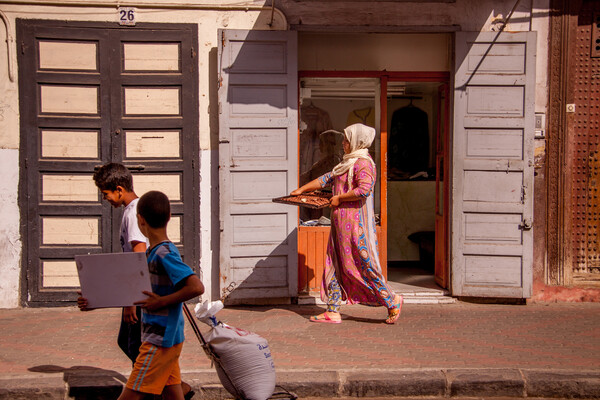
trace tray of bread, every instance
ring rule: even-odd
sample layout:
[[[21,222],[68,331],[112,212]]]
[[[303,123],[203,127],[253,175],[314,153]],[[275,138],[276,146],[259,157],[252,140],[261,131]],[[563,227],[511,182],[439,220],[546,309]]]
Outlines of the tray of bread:
[[[272,199],[273,202],[285,204],[294,205],[310,208],[317,209],[324,208],[329,206],[329,202],[333,193],[316,190],[318,191],[309,192],[294,196],[290,195],[276,198]]]

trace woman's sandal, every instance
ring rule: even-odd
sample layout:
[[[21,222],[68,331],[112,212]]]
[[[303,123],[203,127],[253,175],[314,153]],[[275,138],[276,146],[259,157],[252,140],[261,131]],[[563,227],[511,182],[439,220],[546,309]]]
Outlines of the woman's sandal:
[[[403,302],[403,296],[401,295],[397,295],[396,298],[400,297],[399,298],[399,300],[395,302],[396,307],[388,310],[388,317],[385,321],[386,324],[393,324],[399,319]]]
[[[327,313],[328,312],[325,312],[321,314],[316,316],[312,316],[308,319],[312,322],[327,323],[338,324],[342,322],[340,318],[340,320],[331,319]]]

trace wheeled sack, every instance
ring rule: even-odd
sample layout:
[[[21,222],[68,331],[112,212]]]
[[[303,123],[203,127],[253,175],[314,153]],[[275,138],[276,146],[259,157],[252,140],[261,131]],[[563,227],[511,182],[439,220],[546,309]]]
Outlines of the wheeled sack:
[[[267,400],[273,396],[276,385],[276,376],[274,363],[267,340],[257,334],[233,327],[217,320],[213,315],[224,307],[221,301],[209,303],[198,304],[195,311],[198,319],[211,327],[205,339],[199,329],[194,318],[184,303],[183,310],[208,357],[212,360],[221,383],[225,389],[237,399],[250,400]],[[286,391],[287,397],[293,399],[298,397]]]

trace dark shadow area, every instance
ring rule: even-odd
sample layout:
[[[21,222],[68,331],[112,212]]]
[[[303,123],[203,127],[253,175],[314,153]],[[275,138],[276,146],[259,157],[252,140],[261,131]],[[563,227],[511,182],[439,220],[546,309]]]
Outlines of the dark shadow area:
[[[493,304],[516,305],[527,305],[526,299],[516,298],[504,298],[486,297],[488,298],[480,297],[465,297],[461,296],[457,298],[463,302],[473,303],[474,304]]]
[[[68,397],[78,400],[113,400],[118,398],[122,391],[123,387],[127,381],[126,377],[116,371],[103,369],[89,366],[81,366],[63,367],[55,365],[41,365],[28,368],[29,371],[43,373],[63,373],[63,379],[68,387]]]
[[[435,279],[433,270],[434,266],[433,262],[429,263],[425,263],[422,261],[388,261],[388,280],[394,289],[402,291],[407,290],[432,290],[439,291],[443,289],[435,283]]]

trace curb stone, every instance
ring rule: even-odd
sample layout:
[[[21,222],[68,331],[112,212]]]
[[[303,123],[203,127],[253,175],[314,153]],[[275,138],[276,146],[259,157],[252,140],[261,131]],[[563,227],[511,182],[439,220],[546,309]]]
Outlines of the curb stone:
[[[44,376],[34,378],[22,376],[15,376],[8,378],[0,378],[0,399],[20,400],[43,399],[67,399],[67,391],[66,384],[62,376],[54,376],[50,377]]]
[[[596,372],[548,371],[522,370],[527,384],[526,396],[531,397],[573,398],[593,398],[600,399],[600,373]]]
[[[302,398],[337,398],[382,397],[427,398],[431,399],[476,397],[493,398],[559,398],[600,399],[600,371],[493,369],[380,369],[334,371],[308,370],[281,370],[277,372],[277,391],[284,389]],[[115,374],[90,371],[84,373],[47,376],[33,376],[18,375],[0,378],[0,399],[22,400],[37,399],[78,399],[101,399],[114,400],[120,393],[122,382]],[[196,390],[195,400],[216,400],[231,399],[231,395],[221,386],[215,371],[185,371],[181,377]]]
[[[518,369],[494,369],[490,370],[476,369],[451,369],[446,371],[446,377],[449,388],[449,397],[471,397],[475,396],[490,397],[524,397],[525,389],[525,381]]]
[[[68,396],[77,400],[92,399],[92,394],[94,399],[101,400],[110,400],[118,398],[127,379],[120,374],[110,373],[111,371],[102,370],[97,372],[91,371],[78,371],[77,373],[69,372],[64,374],[64,378],[68,392]]]
[[[342,380],[337,371],[317,371],[313,370],[307,371],[277,371],[277,384],[300,397],[339,397]]]
[[[395,371],[391,374],[389,371],[375,372],[371,371],[365,372],[351,372],[347,374],[342,393],[343,396],[356,397],[389,396],[411,397],[415,396],[432,397],[445,397],[446,389],[446,380],[443,373],[439,370],[429,370],[413,371]]]

